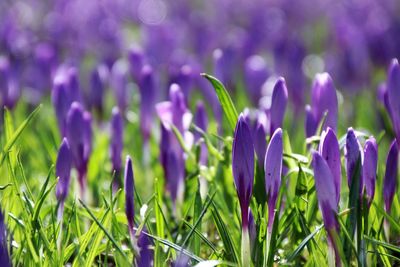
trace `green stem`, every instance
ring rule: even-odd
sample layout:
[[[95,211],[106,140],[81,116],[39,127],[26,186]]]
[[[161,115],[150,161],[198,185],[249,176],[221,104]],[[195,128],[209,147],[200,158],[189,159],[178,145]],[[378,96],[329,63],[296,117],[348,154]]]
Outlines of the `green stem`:
[[[242,230],[242,238],[241,251],[242,267],[246,267],[250,266],[251,261],[250,246],[250,241],[248,227],[243,227]]]

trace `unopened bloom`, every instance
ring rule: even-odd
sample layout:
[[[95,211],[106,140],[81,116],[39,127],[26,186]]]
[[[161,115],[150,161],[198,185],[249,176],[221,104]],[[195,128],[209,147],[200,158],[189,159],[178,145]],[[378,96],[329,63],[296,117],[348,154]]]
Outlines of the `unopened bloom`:
[[[106,87],[106,84],[108,73],[107,67],[104,65],[99,65],[92,71],[90,79],[90,93],[89,97],[90,105],[93,109],[94,108],[101,116],[103,112],[103,104],[104,100],[103,100]]]
[[[145,65],[141,70],[139,78],[139,88],[141,101],[140,102],[140,127],[143,138],[145,143],[147,143],[150,137],[152,131],[152,127],[154,114],[154,108],[156,87],[156,83],[154,75],[153,70],[149,65]]]
[[[310,108],[306,112],[306,129],[307,137],[314,135],[316,131],[319,124],[323,118],[325,112],[327,112],[326,119],[322,128],[329,127],[336,131],[337,127],[338,111],[338,102],[335,88],[332,79],[328,73],[320,73],[316,75],[313,84],[311,94],[311,104]]]
[[[286,83],[283,77],[280,77],[277,81],[274,87],[271,100],[271,106],[269,110],[269,114],[270,126],[269,133],[274,133],[276,129],[282,127],[283,123],[284,116],[288,99],[288,91],[286,85]]]
[[[59,73],[55,78],[53,82],[52,97],[52,101],[56,115],[59,129],[62,137],[66,136],[66,128],[67,114],[71,105],[71,99],[69,91],[69,86],[66,74]]]
[[[132,161],[129,155],[126,158],[126,160],[124,178],[125,201],[125,211],[128,223],[129,230],[131,234],[132,238],[134,234],[134,181],[134,177]]]
[[[362,166],[358,164],[359,160],[361,163],[361,146],[357,138],[353,129],[349,128],[347,132],[345,150],[344,148],[346,163],[346,170],[348,185],[350,189],[351,187],[353,178],[358,178],[354,175],[361,177],[361,169],[357,169]],[[362,182],[360,179],[360,184],[361,186]]]
[[[396,140],[394,140],[391,145],[387,156],[385,176],[384,175],[383,190],[383,197],[386,211],[388,212],[390,211],[393,200],[394,195],[397,189],[397,184],[398,162],[398,153],[399,155],[398,145]]]
[[[275,218],[275,210],[280,188],[281,184],[282,167],[283,151],[282,131],[279,127],[273,134],[269,143],[265,157],[264,167],[265,173],[265,185],[267,197],[268,207],[268,230],[272,231],[273,222]]]
[[[340,198],[341,180],[341,170],[340,151],[339,144],[336,136],[333,130],[328,127],[326,131],[321,134],[320,146],[319,147],[319,153],[326,162],[330,170],[332,175],[335,188],[335,195],[336,203],[338,206]]]
[[[393,59],[389,68],[387,81],[386,85],[387,91],[387,97],[390,110],[388,110],[391,116],[394,130],[396,135],[396,139],[399,140],[400,134],[400,66],[397,59]]]
[[[57,157],[55,172],[56,172],[56,176],[59,180],[56,187],[56,197],[59,202],[64,202],[68,194],[70,183],[70,174],[72,166],[72,156],[71,152],[67,138],[64,138],[59,149]]]
[[[363,183],[368,202],[369,207],[374,197],[375,191],[376,176],[377,172],[378,150],[376,141],[374,137],[370,137],[365,143],[364,148],[364,153],[362,169]]]
[[[0,102],[1,106],[5,106],[10,109],[14,107],[19,97],[20,91],[19,86],[13,72],[11,64],[9,59],[5,56],[0,55]]]

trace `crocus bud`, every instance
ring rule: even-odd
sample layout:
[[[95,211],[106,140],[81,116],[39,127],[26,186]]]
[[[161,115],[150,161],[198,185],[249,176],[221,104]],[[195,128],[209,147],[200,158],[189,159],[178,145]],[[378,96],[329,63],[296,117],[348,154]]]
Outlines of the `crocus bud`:
[[[0,209],[0,262],[1,266],[10,267],[12,266],[12,263],[8,252],[7,237],[7,231],[6,226],[4,222],[4,216],[2,211]]]
[[[89,112],[84,112],[83,108],[81,104],[77,102],[73,102],[68,113],[67,118],[67,134],[66,134],[70,147],[72,153],[73,161],[75,168],[77,169],[82,192],[83,193],[85,189],[85,178],[87,170],[87,165],[91,151],[92,132],[91,127],[91,118]]]
[[[261,56],[257,55],[250,56],[245,62],[244,71],[244,79],[245,85],[249,94],[254,105],[257,105],[259,100],[261,97],[261,90],[264,83],[267,79],[269,75],[268,72],[265,60]]]
[[[181,87],[182,91],[186,97],[188,97],[192,88],[193,82],[193,72],[192,67],[188,64],[184,64],[186,65],[181,66],[177,72],[178,73],[173,74],[174,77],[171,77],[171,83],[175,83],[179,85]]]
[[[81,90],[80,88],[78,70],[74,67],[70,67],[67,71],[68,78],[69,84],[69,93],[71,102],[75,101],[83,103],[82,102]]]
[[[361,146],[357,138],[353,129],[349,128],[347,132],[345,150],[344,148],[346,163],[346,171],[348,183],[349,188],[351,188],[352,180],[353,179],[355,175],[357,175],[361,176],[361,170],[357,170],[357,165],[359,160],[361,160]],[[362,183],[361,182],[360,180],[360,186]]]
[[[305,112],[305,132],[307,137],[309,137],[313,136],[316,132],[317,126],[318,128],[318,123],[315,118],[310,105],[306,105]]]
[[[129,95],[128,86],[128,64],[123,60],[117,60],[119,61],[115,62],[112,68],[111,73],[111,84],[117,104],[117,105],[122,113],[124,113],[129,105],[130,93]]]
[[[59,129],[61,136],[66,136],[66,124],[67,114],[71,105],[71,99],[68,90],[68,81],[66,76],[62,74],[58,74],[55,78],[53,84],[52,97],[52,101],[56,115]]]
[[[105,84],[107,79],[108,73],[107,67],[104,65],[99,65],[92,71],[90,79],[90,97],[89,95],[90,106],[95,109],[96,109],[99,114],[102,115],[103,111],[103,103],[104,93],[106,85]]]
[[[314,135],[316,129],[323,118],[325,112],[327,112],[327,116],[323,128],[329,127],[336,131],[337,127],[338,111],[338,102],[335,88],[332,79],[328,73],[320,73],[316,75],[313,84],[311,94],[311,114],[307,111],[306,118],[306,128],[308,137]],[[311,134],[311,125],[315,126]],[[312,113],[313,119],[310,118]]]
[[[393,123],[393,127],[396,135],[396,138],[399,143],[400,137],[400,67],[397,59],[393,59],[390,66],[388,73],[387,84],[387,90],[388,102],[390,109],[389,111],[391,115]]]
[[[56,188],[56,197],[59,202],[64,202],[67,196],[69,191],[70,181],[70,175],[72,164],[72,157],[71,152],[67,138],[64,138],[59,149],[57,158],[56,163],[56,176],[59,179]]]
[[[134,177],[132,161],[129,155],[126,158],[125,170],[124,179],[125,201],[125,210],[128,223],[129,230],[132,237],[134,236]]]
[[[265,154],[267,150],[267,143],[266,139],[267,133],[267,117],[265,113],[266,112],[259,111],[257,115],[257,119],[255,127],[253,134],[253,139],[255,151],[257,156],[257,160],[260,167],[263,168],[264,164],[265,156]]]
[[[319,153],[326,162],[330,170],[332,175],[335,188],[335,193],[336,205],[338,205],[340,200],[341,180],[341,170],[340,151],[339,144],[336,136],[333,130],[328,127],[327,130],[322,133],[320,143],[319,149]]]
[[[378,149],[376,141],[374,137],[370,137],[365,143],[364,148],[364,153],[362,169],[363,181],[368,202],[369,207],[374,197],[375,191],[376,176],[377,170],[378,153]]]
[[[336,216],[338,210],[337,201],[335,197],[336,193],[334,178],[330,169],[327,163],[321,155],[317,152],[313,152],[313,157],[312,164],[314,171],[315,186],[317,193],[318,200],[324,223],[325,227],[328,231],[328,235],[331,237],[329,233],[333,230],[338,232],[338,224]]]
[[[254,177],[254,147],[252,141],[251,133],[248,125],[245,120],[245,119],[242,113],[239,117],[235,130],[232,151],[232,168],[234,180],[241,208],[242,218],[242,228],[248,228],[249,212],[249,206],[252,193]]]
[[[151,247],[153,244],[152,240],[150,237],[143,233],[146,229],[145,227],[143,230],[140,234],[137,241],[137,245],[139,249],[139,254],[136,259],[135,258],[137,265],[135,266],[153,266],[153,261],[154,255],[153,250]]]
[[[398,153],[399,155],[398,145],[396,140],[394,140],[391,145],[390,148],[387,158],[386,163],[386,168],[383,185],[383,197],[385,205],[386,212],[390,212],[391,206],[393,201],[394,195],[397,189],[397,184],[398,162]]]
[[[150,65],[145,65],[142,69],[140,73],[140,78],[139,87],[141,100],[140,103],[140,127],[145,144],[147,143],[150,137],[152,130],[153,118],[154,114],[155,92],[156,88],[154,75],[153,70]]]
[[[17,83],[17,78],[16,80],[13,74],[12,67],[8,58],[0,55],[0,97],[1,105],[12,109],[15,105],[19,97],[19,87]]]
[[[270,133],[274,133],[276,129],[282,127],[283,123],[284,116],[288,99],[288,93],[286,85],[284,78],[280,77],[277,81],[275,85],[273,90],[271,102],[271,106],[269,111],[270,115]]]
[[[265,175],[265,183],[268,205],[268,230],[272,231],[273,222],[275,217],[275,208],[281,184],[282,166],[283,152],[282,131],[279,127],[272,136],[266,152],[264,165]]]
[[[122,166],[121,156],[123,148],[123,131],[124,125],[122,116],[118,108],[114,107],[112,111],[111,126],[111,147],[110,151],[113,171],[115,172],[114,183],[115,186],[120,186],[119,177]]]
[[[231,89],[231,86],[233,82],[233,78],[235,73],[235,58],[234,51],[231,49],[226,49],[223,51],[220,49],[216,49],[213,53],[214,67],[214,71],[215,77],[216,77],[224,84],[226,88]]]
[[[129,51],[128,57],[130,65],[131,73],[133,78],[136,83],[138,83],[141,71],[144,64],[144,58],[143,51],[138,47],[132,47]]]

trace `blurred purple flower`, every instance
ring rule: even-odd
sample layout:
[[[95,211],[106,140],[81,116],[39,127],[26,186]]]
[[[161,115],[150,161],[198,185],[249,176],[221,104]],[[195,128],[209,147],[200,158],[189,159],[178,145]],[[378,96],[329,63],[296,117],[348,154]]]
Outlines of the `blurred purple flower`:
[[[360,176],[360,178],[362,178],[361,174],[363,170],[357,170],[358,161],[360,160],[361,162],[361,153],[362,149],[353,129],[349,128],[347,132],[346,140],[346,144],[344,150],[345,157],[346,161],[346,172],[348,184],[349,188],[351,188],[352,182],[352,180],[356,174]],[[362,182],[360,179],[360,190],[361,188]]]
[[[58,74],[55,78],[53,83],[52,96],[52,101],[56,115],[59,129],[61,136],[66,136],[66,132],[67,114],[71,105],[72,100],[71,100],[69,92],[68,81],[66,76],[62,74]]]
[[[137,266],[153,266],[153,260],[154,256],[153,249],[151,248],[153,245],[152,239],[150,237],[143,233],[143,231],[146,231],[146,228],[144,227],[142,232],[140,233],[138,238],[137,243],[139,250],[139,255],[135,258]]]
[[[396,140],[394,140],[391,145],[387,156],[386,165],[386,169],[383,184],[383,196],[386,212],[390,212],[393,199],[395,193],[397,189],[398,159],[398,153],[399,155],[398,145]]]
[[[283,121],[287,103],[288,99],[288,92],[284,78],[280,77],[277,81],[274,87],[272,95],[271,104],[269,111],[270,126],[269,133],[274,133],[276,129],[277,129],[283,126]]]
[[[106,83],[108,78],[108,70],[106,66],[104,65],[99,65],[91,72],[90,81],[90,92],[89,96],[90,106],[96,110],[99,114],[101,117],[103,113],[103,104],[104,100],[103,100],[106,87]]]
[[[387,81],[386,85],[387,91],[387,97],[390,110],[388,110],[391,115],[394,130],[396,135],[396,139],[400,141],[400,67],[397,59],[393,59],[389,68]]]
[[[59,202],[64,202],[67,196],[69,191],[70,181],[70,174],[72,166],[72,156],[71,152],[67,138],[63,138],[63,140],[59,149],[57,157],[56,166],[55,173],[56,171],[56,176],[59,180],[56,187],[56,197]]]
[[[12,263],[8,252],[7,231],[6,226],[4,222],[4,216],[2,211],[0,209],[0,262],[1,266],[7,267],[11,267],[12,265]]]
[[[128,64],[123,60],[118,60],[113,64],[111,71],[111,78],[110,80],[111,84],[117,104],[121,112],[121,113],[125,113],[130,103],[130,95],[128,89]]]
[[[87,166],[91,152],[92,144],[91,145],[92,139],[91,118],[90,113],[84,111],[82,105],[77,102],[73,102],[68,112],[67,119],[66,136],[68,140],[71,150],[73,158],[74,165],[77,170],[80,185],[82,194],[84,193],[86,184],[86,178]]]
[[[188,98],[190,94],[193,84],[194,80],[192,67],[189,64],[185,64],[181,66],[176,70],[172,70],[170,74],[170,84],[176,83],[180,86],[185,97]]]
[[[7,57],[0,54],[0,104],[3,108],[5,106],[11,110],[15,105],[19,97],[20,93],[19,84],[18,86],[17,80],[14,76],[14,72],[11,65],[10,61]]]
[[[115,173],[114,182],[114,187],[117,188],[121,185],[119,179],[122,166],[122,162],[121,158],[123,147],[123,135],[124,125],[123,118],[118,108],[114,107],[112,110],[111,127],[110,132],[111,130],[111,146],[110,153],[112,164],[112,169]]]
[[[72,102],[76,101],[82,103],[82,98],[80,85],[79,80],[79,75],[78,70],[74,67],[70,67],[66,70],[68,78],[68,82],[70,101]]]
[[[337,127],[338,111],[338,102],[335,88],[332,79],[328,73],[320,73],[316,75],[313,84],[311,94],[311,108],[306,108],[306,128],[307,138],[315,134],[319,123],[320,123],[323,118],[325,112],[328,112],[326,118],[323,128],[329,127],[336,131]]]
[[[249,215],[249,206],[252,194],[254,178],[254,147],[252,141],[251,133],[248,125],[245,120],[245,119],[242,113],[239,117],[234,134],[234,139],[232,149],[232,168],[235,185],[240,204],[242,217],[242,229],[248,229]]]
[[[272,231],[273,222],[275,218],[275,212],[276,204],[281,184],[282,167],[283,151],[282,131],[279,127],[273,134],[268,145],[267,151],[265,157],[264,167],[265,175],[265,185],[267,197],[268,207],[268,230]]]
[[[376,141],[374,137],[370,137],[365,143],[364,148],[364,152],[362,169],[362,173],[363,179],[362,179],[366,194],[368,202],[369,207],[374,197],[375,191],[375,187],[377,171],[378,149]]]
[[[263,85],[269,76],[269,72],[267,68],[265,60],[261,56],[257,55],[253,55],[246,60],[244,64],[244,80],[247,91],[253,104],[253,105],[257,105],[261,96],[261,90]]]
[[[129,50],[128,57],[130,65],[131,74],[133,78],[136,83],[139,83],[141,72],[143,67],[145,63],[143,52],[139,47],[135,46]]]
[[[325,160],[331,172],[333,178],[335,193],[336,205],[339,205],[341,186],[341,170],[340,151],[339,144],[336,136],[333,130],[328,127],[327,130],[322,133],[320,142],[319,151],[320,156]]]
[[[153,69],[149,65],[145,65],[142,69],[140,73],[140,78],[139,87],[141,100],[140,103],[140,127],[145,144],[147,143],[150,137],[152,130],[153,119],[154,113],[155,95],[156,89],[157,91]]]
[[[194,114],[194,124],[200,128],[202,130],[206,132],[207,131],[208,123],[207,113],[204,106],[203,102],[199,101],[196,106],[196,110]],[[201,145],[200,150],[200,158],[199,160],[201,165],[207,165],[207,157],[208,159],[207,152],[207,147],[204,141]],[[194,141],[198,141],[199,140],[201,136],[199,133],[195,133],[194,136]]]

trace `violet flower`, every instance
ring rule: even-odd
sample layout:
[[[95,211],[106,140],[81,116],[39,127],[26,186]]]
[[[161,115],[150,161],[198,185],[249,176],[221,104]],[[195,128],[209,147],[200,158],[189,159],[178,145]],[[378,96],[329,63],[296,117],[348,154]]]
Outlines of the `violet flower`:
[[[0,55],[0,94],[1,100],[0,104],[2,107],[5,106],[10,109],[14,107],[19,97],[20,92],[19,91],[19,87],[15,78],[10,61],[7,57]]]
[[[69,85],[68,84],[69,89],[69,93],[71,102],[75,101],[83,103],[82,102],[82,98],[79,80],[79,76],[78,71],[75,67],[71,67],[67,69],[67,74]]]
[[[91,118],[90,113],[84,111],[82,105],[77,102],[73,102],[68,113],[67,118],[67,126],[66,135],[71,149],[73,160],[74,165],[78,173],[78,180],[81,186],[81,190],[82,196],[85,190],[86,180],[87,166],[91,152],[92,144],[92,139]]]
[[[115,189],[121,186],[120,178],[120,174],[122,166],[121,156],[123,148],[123,135],[124,125],[123,118],[118,108],[114,107],[112,111],[111,126],[111,144],[110,153],[112,164],[112,169],[115,174],[113,183]]]
[[[124,179],[125,201],[125,211],[128,223],[129,231],[131,236],[134,240],[134,189],[134,175],[132,161],[130,156],[128,155],[126,158],[125,168]]]
[[[286,83],[283,77],[280,77],[277,81],[274,87],[272,95],[271,104],[269,111],[270,126],[269,133],[274,133],[276,129],[282,127],[283,123],[284,116],[288,99],[288,91],[286,85]]]
[[[396,135],[396,139],[400,141],[400,67],[397,59],[393,59],[389,68],[387,81],[386,85],[387,91],[387,95],[389,110],[388,110],[391,116],[394,130]]]
[[[346,162],[346,170],[348,185],[350,189],[352,184],[352,179],[355,178],[354,175],[359,175],[362,179],[361,174],[361,169],[357,171],[357,165],[359,160],[361,160],[361,146],[357,138],[353,129],[349,128],[347,132],[345,149],[344,150]],[[361,188],[362,182],[360,179],[360,190]]]
[[[2,211],[0,209],[0,265],[6,267],[11,267],[12,265],[12,263],[8,252],[7,235],[7,231],[6,226],[4,222],[4,216]]]
[[[99,114],[101,117],[103,113],[103,104],[104,100],[103,100],[106,87],[106,82],[108,74],[108,72],[107,67],[103,65],[98,65],[92,72],[90,78],[90,97],[89,95],[90,106],[96,110]]]
[[[56,115],[59,129],[61,136],[66,136],[66,126],[67,114],[71,105],[71,100],[69,92],[68,81],[66,76],[62,74],[58,74],[55,78],[53,83],[52,96],[52,101]]]
[[[259,100],[261,97],[261,93],[262,87],[269,75],[266,64],[265,60],[261,56],[257,55],[250,56],[245,62],[244,69],[244,80],[246,88],[250,96],[251,101],[255,105],[257,105]]]
[[[386,168],[383,185],[383,197],[385,205],[386,212],[390,212],[395,192],[396,192],[397,188],[398,160],[398,156],[399,152],[396,138],[392,143],[389,150],[386,162]]]
[[[130,95],[128,89],[128,64],[123,60],[119,60],[112,65],[111,74],[111,85],[117,105],[121,112],[121,113],[125,113],[129,105]]]
[[[268,207],[268,230],[270,234],[272,231],[273,222],[275,218],[275,212],[276,204],[281,184],[282,166],[283,154],[283,150],[282,131],[279,127],[273,134],[268,145],[267,151],[265,157],[264,167],[265,175],[265,185],[267,197]]]
[[[249,227],[249,207],[252,194],[254,179],[254,146],[253,146],[251,133],[248,125],[245,120],[243,114],[240,114],[235,130],[232,151],[232,170],[236,189],[240,204],[242,219],[242,260],[243,266],[250,266],[250,250]]]
[[[156,90],[155,78],[154,76],[153,69],[149,65],[145,65],[141,70],[140,75],[139,87],[141,100],[140,103],[140,127],[144,142],[145,146],[148,142],[152,131],[153,118],[154,114],[155,94]]]
[[[317,152],[313,152],[313,157],[312,164],[314,171],[315,186],[318,200],[324,223],[325,228],[328,234],[329,244],[334,248],[336,256],[336,264],[340,266],[340,258],[335,241],[335,236],[339,230],[339,225],[336,217],[338,212],[337,197],[331,197],[337,195],[335,180],[330,168],[328,164],[322,156]]]
[[[341,186],[341,170],[340,151],[339,144],[336,136],[333,130],[328,127],[326,131],[321,134],[320,146],[319,147],[319,153],[326,162],[331,172],[333,178],[335,193],[336,205],[339,205]]]
[[[70,183],[70,174],[72,166],[72,156],[69,144],[67,138],[63,138],[63,140],[59,149],[56,162],[56,166],[55,170],[56,176],[59,179],[56,188],[56,197],[58,201],[63,204],[68,194]]]
[[[138,83],[140,79],[140,74],[145,63],[143,52],[140,48],[135,46],[136,47],[133,47],[129,50],[128,57],[130,65],[131,74],[135,82]]]
[[[377,172],[378,150],[376,141],[374,137],[370,137],[365,143],[364,148],[363,164],[362,166],[363,184],[365,188],[366,195],[368,203],[368,207],[370,206],[374,197],[375,191],[375,187]]]
[[[311,94],[311,110],[308,110],[306,114],[306,128],[307,138],[315,134],[319,123],[320,123],[323,118],[325,112],[328,112],[323,128],[329,127],[336,131],[337,127],[338,109],[338,102],[335,88],[332,79],[328,73],[320,73],[316,75],[313,84]]]

